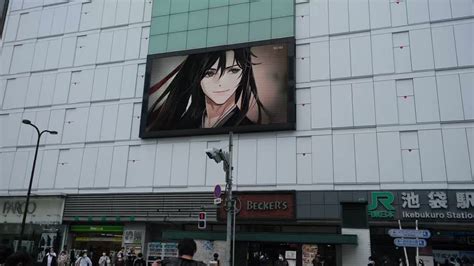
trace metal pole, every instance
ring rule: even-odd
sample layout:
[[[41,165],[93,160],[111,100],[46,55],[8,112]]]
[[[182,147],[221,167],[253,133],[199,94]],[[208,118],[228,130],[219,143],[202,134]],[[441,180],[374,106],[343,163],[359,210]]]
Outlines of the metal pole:
[[[419,265],[419,248],[417,245],[416,250],[415,265],[419,266],[417,265]],[[418,230],[418,220],[415,220],[415,228],[417,232]],[[416,239],[418,243],[418,236]]]
[[[232,256],[231,254],[232,260],[232,265],[236,264],[235,263],[235,234],[236,216],[236,200],[234,200],[233,203],[234,208],[233,209],[233,222],[232,227],[233,225],[232,240]]]
[[[409,266],[409,261],[408,259],[406,247],[403,247],[405,259],[406,261],[406,265]],[[400,220],[398,220],[399,228],[401,231],[402,229],[402,228]]]
[[[24,210],[23,215],[20,234],[20,237],[17,248],[18,251],[21,247],[22,241],[24,233],[25,223],[29,205],[31,191],[32,183],[34,175],[35,168],[37,157],[39,146],[41,135],[46,131],[44,131],[40,133],[37,127],[31,124],[36,130],[38,134],[34,158],[31,174],[29,184],[26,201]]]
[[[232,266],[231,250],[232,248],[232,222],[234,206],[234,203],[232,199],[232,162],[233,142],[232,144],[233,133],[229,131],[229,153],[227,158],[226,177],[226,203],[228,204],[227,217],[226,253],[227,266]]]

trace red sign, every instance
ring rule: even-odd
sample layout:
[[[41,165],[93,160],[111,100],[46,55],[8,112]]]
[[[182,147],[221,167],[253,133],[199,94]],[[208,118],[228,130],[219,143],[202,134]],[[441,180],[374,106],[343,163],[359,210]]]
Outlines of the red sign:
[[[237,194],[238,199],[236,204],[237,212],[236,219],[255,220],[290,220],[295,218],[295,206],[294,195],[293,193],[283,192],[284,193],[252,194],[254,193],[244,194]],[[225,219],[226,213],[224,208],[226,204],[222,204],[219,210],[219,219]]]

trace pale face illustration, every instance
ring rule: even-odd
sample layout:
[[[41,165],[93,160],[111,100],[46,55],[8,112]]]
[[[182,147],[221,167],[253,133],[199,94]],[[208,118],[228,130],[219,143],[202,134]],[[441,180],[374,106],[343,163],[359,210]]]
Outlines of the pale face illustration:
[[[223,71],[224,73],[221,74],[221,70],[218,70],[219,59],[211,68],[206,71],[204,78],[200,82],[202,89],[204,93],[210,100],[216,104],[220,105],[226,103],[234,94],[238,86],[241,79],[242,73],[242,69],[238,66],[234,60],[234,51],[231,50],[226,52],[226,65]]]

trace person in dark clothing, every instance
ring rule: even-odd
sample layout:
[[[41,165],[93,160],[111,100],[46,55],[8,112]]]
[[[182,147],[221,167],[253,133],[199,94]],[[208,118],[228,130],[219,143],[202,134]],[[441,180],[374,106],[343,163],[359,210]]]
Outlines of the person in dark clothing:
[[[27,253],[22,251],[17,251],[19,252],[14,253],[8,257],[7,258],[5,261],[5,266],[32,266],[33,264],[33,259]]]
[[[42,261],[41,265],[44,266],[57,266],[57,256],[53,249],[52,248],[46,250],[46,254]]]
[[[196,242],[192,239],[184,239],[179,242],[178,247],[178,253],[179,257],[177,258],[164,259],[164,260],[160,262],[154,263],[154,265],[169,266],[203,266],[207,265],[202,262],[196,261],[192,259],[197,250]]]
[[[144,259],[143,260],[143,255],[142,253],[138,253],[136,258],[133,263],[133,266],[146,266],[146,263]]]

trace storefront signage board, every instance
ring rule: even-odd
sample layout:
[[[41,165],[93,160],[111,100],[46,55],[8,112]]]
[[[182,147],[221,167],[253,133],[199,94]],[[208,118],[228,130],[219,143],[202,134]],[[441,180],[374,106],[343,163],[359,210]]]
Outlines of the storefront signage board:
[[[115,232],[122,233],[123,231],[123,226],[107,225],[72,225],[71,228],[71,232]]]
[[[41,198],[31,198],[28,208],[28,214],[26,217],[26,223],[41,224],[60,224],[62,221],[62,217],[64,206],[64,198],[39,197]],[[0,198],[0,223],[21,223],[22,221],[23,214],[26,204],[26,197],[6,197],[4,198]]]
[[[403,190],[401,191],[375,191],[369,192],[368,214],[370,219],[375,220],[404,220],[447,221],[455,221],[474,222],[474,191],[450,190],[415,190],[409,191]]]
[[[390,229],[388,232],[388,233],[391,237],[404,238],[422,238],[426,239],[431,237],[431,234],[429,230],[423,230],[403,229]]]
[[[294,193],[243,193],[237,194],[237,201],[236,206],[237,210],[237,214],[236,218],[242,220],[290,220],[295,219],[295,198]],[[225,217],[226,213],[224,209],[225,204],[222,204],[219,210],[219,218],[223,220]]]

